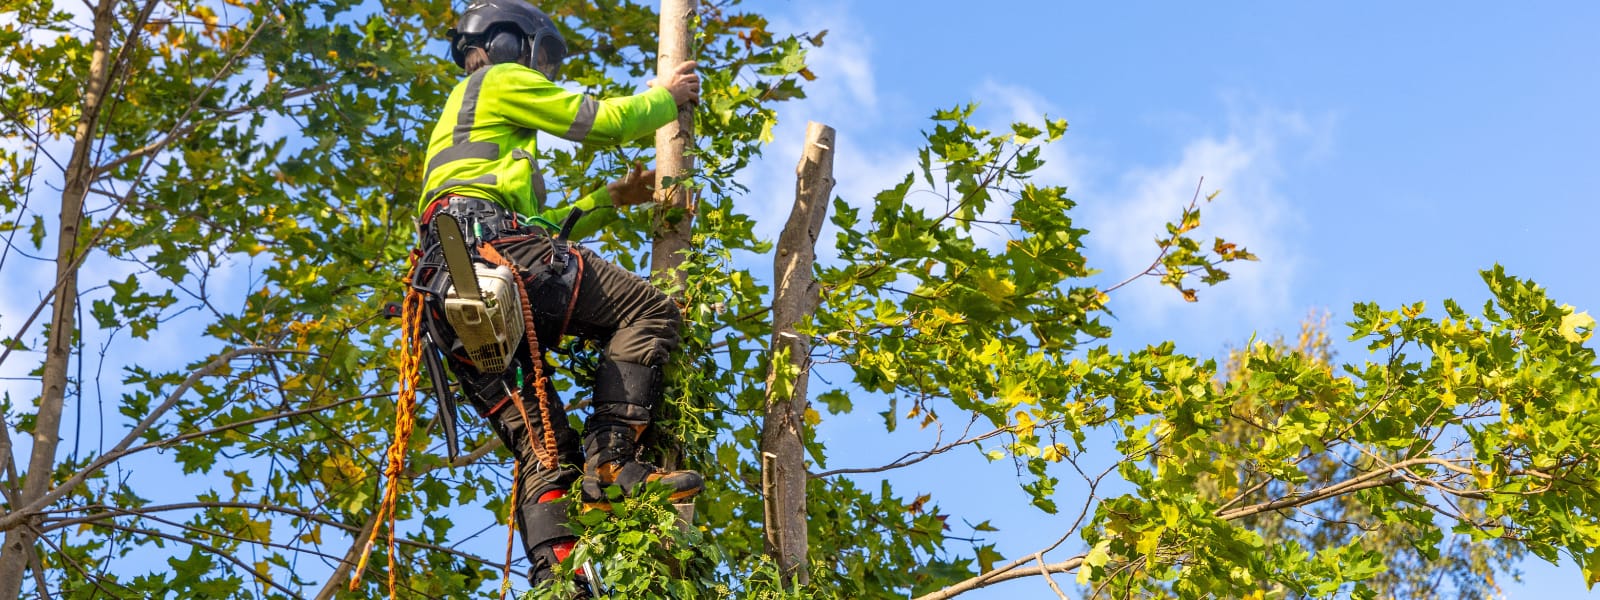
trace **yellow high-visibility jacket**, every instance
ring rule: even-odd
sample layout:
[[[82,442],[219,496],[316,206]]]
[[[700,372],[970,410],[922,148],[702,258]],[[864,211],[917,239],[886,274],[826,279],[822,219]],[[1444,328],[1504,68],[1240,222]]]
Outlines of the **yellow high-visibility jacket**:
[[[603,187],[566,206],[546,207],[544,182],[535,160],[537,130],[584,144],[616,145],[646,135],[676,118],[677,110],[670,92],[660,87],[632,96],[601,100],[560,88],[537,71],[514,63],[503,63],[477,70],[453,89],[431,134],[428,146],[424,191],[418,205],[419,215],[429,203],[447,192],[496,202],[524,219],[539,217],[550,223],[561,224],[574,206],[586,212],[572,232],[573,239],[585,238],[616,218],[609,192]]]

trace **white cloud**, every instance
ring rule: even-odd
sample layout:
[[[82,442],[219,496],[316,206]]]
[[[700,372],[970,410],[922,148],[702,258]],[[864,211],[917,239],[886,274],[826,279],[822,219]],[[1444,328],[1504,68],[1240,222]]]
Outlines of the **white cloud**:
[[[1216,236],[1244,246],[1263,258],[1260,262],[1229,265],[1233,279],[1215,288],[1200,287],[1201,304],[1189,306],[1176,292],[1142,280],[1117,292],[1112,309],[1121,317],[1159,326],[1182,322],[1224,326],[1256,326],[1298,316],[1302,308],[1291,304],[1299,261],[1295,244],[1302,223],[1290,199],[1280,192],[1284,163],[1327,153],[1331,140],[1331,120],[1314,120],[1298,112],[1262,108],[1239,95],[1222,96],[1229,115],[1219,132],[1190,139],[1166,164],[1118,164],[1082,148],[1103,148],[1108,143],[1081,129],[1043,150],[1044,167],[1033,175],[1036,183],[1068,186],[1070,195],[1081,203],[1075,217],[1091,231],[1087,250],[1092,266],[1103,270],[1104,286],[1145,269],[1158,251],[1152,241],[1168,220],[1176,219],[1192,196],[1199,178],[1205,176],[1204,191],[1222,190],[1216,202],[1202,206],[1203,227],[1197,232],[1206,246]],[[855,207],[870,207],[874,196],[917,168],[915,151],[922,137],[913,131],[886,131],[884,108],[903,104],[893,91],[879,87],[872,57],[875,37],[855,20],[846,4],[809,6],[789,21],[774,22],[774,30],[830,31],[825,46],[812,50],[807,60],[818,77],[803,100],[780,105],[775,140],[745,178],[752,191],[739,203],[758,220],[757,233],[774,240],[781,230],[793,199],[794,172],[807,121],[821,121],[837,128],[834,194]],[[975,125],[1003,132],[1015,121],[1039,124],[1046,118],[1067,117],[1073,110],[1023,84],[989,80],[973,89],[973,97],[982,101]],[[983,246],[998,246],[1009,233],[998,229],[975,234]],[[818,243],[822,260],[831,260],[831,225]],[[1002,219],[1011,212],[1004,202],[989,206],[985,219]],[[913,193],[910,203],[943,202],[932,194]]]
[[[834,174],[836,185],[832,194],[857,207],[869,207],[877,193],[896,184],[915,168],[914,146],[872,135],[880,118],[880,95],[871,56],[874,38],[853,19],[845,3],[828,6],[814,6],[793,21],[776,21],[772,30],[817,32],[828,30],[823,47],[811,49],[807,56],[808,66],[819,79],[806,87],[806,99],[780,104],[773,142],[765,148],[761,161],[752,167],[746,180],[752,191],[742,201],[749,213],[758,217],[757,233],[775,240],[792,207],[795,172],[809,120],[833,126],[837,132]],[[831,250],[832,226],[824,229],[818,250],[826,254]]]
[[[1293,315],[1291,292],[1299,275],[1296,239],[1303,225],[1292,202],[1278,191],[1286,151],[1303,149],[1314,153],[1328,144],[1328,124],[1314,123],[1301,113],[1270,110],[1246,112],[1230,101],[1232,115],[1225,134],[1201,136],[1188,142],[1174,163],[1130,168],[1088,197],[1081,214],[1091,232],[1087,242],[1091,265],[1104,270],[1108,285],[1146,269],[1159,252],[1152,240],[1165,233],[1164,223],[1177,220],[1200,184],[1201,227],[1195,235],[1207,250],[1214,236],[1244,246],[1262,258],[1258,263],[1236,263],[1225,267],[1234,278],[1211,289],[1194,280],[1202,299],[1199,305],[1187,305],[1177,293],[1150,280],[1139,281],[1115,293],[1112,306],[1125,322],[1131,318],[1149,326],[1171,325],[1180,319],[1189,324],[1257,326]],[[1222,192],[1213,203],[1204,202],[1204,197],[1213,190]]]

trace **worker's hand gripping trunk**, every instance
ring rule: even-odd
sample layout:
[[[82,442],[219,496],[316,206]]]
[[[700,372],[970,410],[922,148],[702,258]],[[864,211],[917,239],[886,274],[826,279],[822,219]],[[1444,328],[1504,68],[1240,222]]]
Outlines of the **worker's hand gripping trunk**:
[[[477,370],[482,373],[499,373],[505,371],[524,336],[524,324],[514,273],[506,266],[492,266],[473,261],[459,221],[450,213],[440,213],[434,220],[451,282],[444,299],[445,316]]]

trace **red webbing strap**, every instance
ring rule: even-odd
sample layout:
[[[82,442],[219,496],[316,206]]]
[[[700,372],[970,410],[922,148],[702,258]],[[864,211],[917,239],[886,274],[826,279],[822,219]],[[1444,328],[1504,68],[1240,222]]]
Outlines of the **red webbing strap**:
[[[577,262],[578,271],[571,290],[571,295],[562,323],[561,328],[557,334],[558,340],[565,335],[574,309],[583,278],[585,269],[585,263],[581,254],[574,248],[568,246],[567,250]]]

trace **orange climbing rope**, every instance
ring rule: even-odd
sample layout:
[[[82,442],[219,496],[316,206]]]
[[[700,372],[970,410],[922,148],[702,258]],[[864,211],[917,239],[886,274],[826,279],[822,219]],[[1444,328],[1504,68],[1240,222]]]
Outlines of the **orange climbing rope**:
[[[480,249],[481,256],[490,262],[510,269],[518,286],[527,345],[531,354],[535,379],[534,386],[544,439],[536,441],[530,437],[530,441],[540,462],[553,468],[558,464],[559,454],[550,412],[552,400],[548,395],[549,382],[544,369],[544,359],[538,341],[530,297],[521,270],[513,263],[507,259],[491,244],[484,244]],[[524,423],[528,422],[520,394],[513,390],[512,398],[523,415]]]
[[[397,399],[394,437],[386,453],[387,465],[384,474],[387,484],[375,518],[377,523],[370,532],[348,588],[354,592],[360,583],[379,530],[386,524],[388,528],[387,542],[388,552],[388,589],[390,600],[396,599],[397,575],[396,544],[394,532],[396,518],[395,509],[399,494],[400,480],[405,464],[405,455],[415,424],[416,394],[420,377],[422,298],[421,293],[410,286],[409,276],[405,283],[410,290],[404,301],[402,313],[402,331],[399,362],[400,388]]]
[[[405,454],[415,427],[416,392],[420,381],[422,294],[411,286],[409,275],[405,282],[409,291],[404,301],[399,363],[400,390],[397,399],[394,438],[386,453],[387,463],[384,475],[387,484],[375,518],[377,522],[365,542],[349,586],[349,591],[355,591],[360,583],[380,528],[387,524],[388,590],[390,600],[396,599],[397,571],[395,529],[400,477],[404,473]],[[511,270],[519,288],[526,340],[533,359],[534,385],[543,433],[542,441],[534,438],[520,388],[526,383],[519,378],[518,389],[510,389],[510,396],[528,431],[530,447],[541,464],[558,465],[559,455],[552,424],[551,403],[548,392],[549,382],[537,336],[531,300],[520,269],[489,244],[479,246],[481,256],[494,264],[504,266]],[[520,462],[514,462],[510,509],[507,516],[509,531],[501,594],[504,600],[510,589],[510,564],[516,529],[515,518],[518,491],[517,476]],[[568,319],[577,294],[574,290],[574,298],[569,302]]]
[[[514,458],[511,494],[512,502],[507,503],[508,507],[507,517],[508,531],[508,536],[503,569],[503,577],[501,587],[501,600],[506,600],[511,586],[510,573],[510,567],[512,560],[512,554],[516,531],[515,516],[518,506],[516,501],[518,490],[518,479],[517,474],[520,469],[520,461]]]

